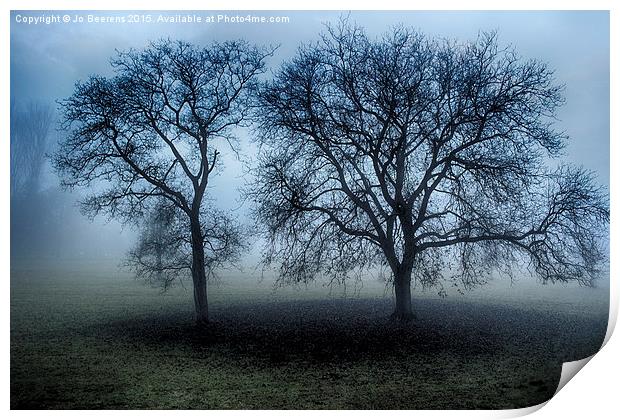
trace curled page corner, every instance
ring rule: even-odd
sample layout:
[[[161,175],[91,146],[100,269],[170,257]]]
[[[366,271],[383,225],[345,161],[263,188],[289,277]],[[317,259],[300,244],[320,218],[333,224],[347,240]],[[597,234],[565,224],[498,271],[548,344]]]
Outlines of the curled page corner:
[[[559,383],[553,397],[539,404],[527,407],[516,409],[502,410],[496,418],[507,419],[521,417],[534,413],[544,407],[554,397],[594,356],[597,353],[585,358],[573,361],[563,363]]]
[[[492,412],[491,417],[498,419],[512,419],[526,416],[531,414],[539,410],[545,406],[549,401],[549,400],[539,403],[539,404],[527,407],[512,409],[501,410],[496,412]]]
[[[567,362],[563,363],[562,368],[560,379],[556,390],[554,396],[582,369],[594,356],[594,354],[590,356],[579,360]]]
[[[617,293],[612,293],[611,288],[609,292],[610,300],[608,322],[606,334],[601,347],[602,348],[607,344],[609,340],[615,329],[616,324],[618,316],[619,297]]]

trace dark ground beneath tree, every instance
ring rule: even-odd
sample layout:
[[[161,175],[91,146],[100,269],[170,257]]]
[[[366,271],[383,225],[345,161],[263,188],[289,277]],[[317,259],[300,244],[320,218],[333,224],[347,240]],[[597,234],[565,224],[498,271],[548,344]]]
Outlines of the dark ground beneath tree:
[[[277,292],[239,287],[212,288],[211,303],[212,326],[204,332],[193,328],[190,293],[180,288],[164,295],[118,275],[94,275],[82,272],[18,271],[11,272],[11,409],[133,409],[150,408],[173,409],[247,408],[262,409],[498,409],[531,406],[550,399],[558,384],[562,362],[588,357],[599,349],[606,331],[605,290],[585,290],[586,299],[549,298],[553,293],[526,302],[462,297],[441,299],[430,295],[413,300],[417,318],[411,325],[395,325],[388,320],[393,301],[386,297],[361,295],[355,298],[326,297],[326,292]]]

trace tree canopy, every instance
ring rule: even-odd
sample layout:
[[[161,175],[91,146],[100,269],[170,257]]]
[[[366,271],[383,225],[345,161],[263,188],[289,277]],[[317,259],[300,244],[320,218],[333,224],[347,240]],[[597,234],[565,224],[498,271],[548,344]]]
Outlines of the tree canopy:
[[[513,49],[499,47],[495,33],[484,33],[471,43],[432,38],[406,27],[398,27],[378,38],[371,38],[362,29],[343,21],[338,27],[329,27],[318,42],[301,47],[295,57],[283,64],[272,80],[261,85],[255,117],[259,124],[258,139],[262,149],[249,195],[257,204],[256,215],[271,241],[265,255],[266,263],[277,263],[282,281],[306,282],[321,274],[340,281],[355,271],[376,267],[388,270],[396,292],[396,317],[411,317],[410,286],[412,280],[426,286],[439,285],[448,277],[466,287],[482,283],[491,270],[528,266],[542,281],[592,283],[604,258],[603,243],[609,216],[606,192],[596,184],[592,173],[558,162],[568,137],[556,128],[555,112],[563,102],[563,87],[555,82],[552,69],[540,61],[522,59]]]

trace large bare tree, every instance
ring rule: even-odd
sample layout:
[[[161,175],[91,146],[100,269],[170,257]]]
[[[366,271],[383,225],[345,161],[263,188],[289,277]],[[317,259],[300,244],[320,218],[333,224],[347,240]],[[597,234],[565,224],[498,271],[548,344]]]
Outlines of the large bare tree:
[[[153,279],[152,273],[165,271],[165,278],[189,271],[192,277],[197,323],[208,323],[207,276],[216,263],[236,258],[241,240],[236,223],[224,213],[211,208],[206,198],[210,178],[220,163],[221,150],[225,143],[235,148],[234,128],[245,124],[249,94],[257,76],[265,71],[265,59],[272,51],[254,47],[243,41],[215,42],[205,48],[182,42],[165,40],[150,44],[145,50],[121,52],[111,61],[114,77],[94,76],[84,82],[77,82],[72,96],[61,102],[65,127],[70,133],[54,157],[54,163],[65,187],[90,187],[91,194],[82,203],[83,210],[92,216],[103,212],[124,222],[142,222],[151,218],[167,218],[168,232],[145,231],[138,246],[129,256],[137,265],[137,273]],[[170,257],[170,261],[161,261],[162,256]]]
[[[553,162],[562,152],[567,136],[553,128],[556,108],[563,103],[562,87],[555,84],[552,70],[539,61],[522,59],[511,49],[499,48],[494,34],[482,34],[473,43],[434,39],[401,26],[374,40],[362,29],[346,22],[327,29],[318,42],[305,46],[261,88],[256,114],[262,150],[250,194],[257,204],[257,215],[270,237],[265,262],[279,264],[281,281],[309,281],[322,274],[341,280],[353,271],[379,267],[388,271],[395,290],[395,319],[412,318],[411,284],[436,285],[448,277],[470,287],[481,282],[493,269],[511,269],[524,263],[545,282],[575,281],[591,285],[605,256],[603,246],[609,214],[606,193],[594,184],[592,173]]]

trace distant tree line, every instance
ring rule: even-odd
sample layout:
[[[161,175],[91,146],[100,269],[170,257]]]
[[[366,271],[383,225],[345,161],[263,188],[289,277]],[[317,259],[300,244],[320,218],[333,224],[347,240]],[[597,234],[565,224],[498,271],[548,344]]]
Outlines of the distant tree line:
[[[36,194],[40,191],[42,175],[46,159],[46,154],[49,150],[51,133],[53,129],[53,111],[50,105],[32,102],[25,105],[18,103],[17,99],[12,99],[10,107],[10,191],[13,198],[25,198]]]
[[[55,123],[55,112],[50,104],[24,98],[12,98],[10,104],[10,169],[11,255],[12,261],[38,259],[51,249],[57,251],[57,243],[51,244],[50,240],[58,235],[65,228],[59,220],[62,210],[61,196],[58,187],[45,182],[50,169],[47,157],[54,147],[56,142]]]

